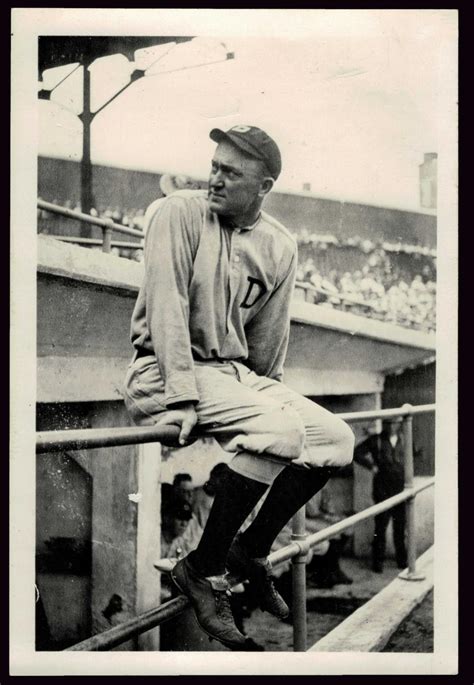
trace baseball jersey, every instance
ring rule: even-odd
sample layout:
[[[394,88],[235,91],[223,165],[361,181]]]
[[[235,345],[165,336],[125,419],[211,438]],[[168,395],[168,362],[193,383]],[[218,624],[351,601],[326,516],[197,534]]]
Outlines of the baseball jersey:
[[[206,190],[182,190],[174,193],[157,204],[146,233],[144,258],[145,274],[132,317],[131,338],[133,345],[154,352],[164,384],[164,402],[167,406],[176,402],[200,401],[194,375],[194,362],[235,360],[243,362],[256,373],[280,380],[288,343],[290,323],[289,309],[296,275],[297,253],[296,241],[286,228],[263,211],[254,225],[243,228],[233,228],[223,225],[216,214],[209,210]]]

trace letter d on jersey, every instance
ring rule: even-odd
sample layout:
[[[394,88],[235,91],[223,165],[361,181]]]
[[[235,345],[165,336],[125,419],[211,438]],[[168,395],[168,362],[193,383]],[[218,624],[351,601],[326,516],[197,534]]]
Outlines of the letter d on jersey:
[[[249,287],[246,294],[244,299],[240,306],[240,307],[245,308],[249,308],[255,304],[267,291],[267,289],[264,283],[258,279],[248,276],[247,279],[249,282]],[[257,292],[254,293],[254,287],[257,287]]]

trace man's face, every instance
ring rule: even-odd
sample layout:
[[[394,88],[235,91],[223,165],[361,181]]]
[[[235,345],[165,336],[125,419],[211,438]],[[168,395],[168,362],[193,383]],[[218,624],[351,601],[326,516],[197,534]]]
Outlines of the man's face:
[[[177,496],[188,503],[192,503],[193,497],[193,491],[194,489],[191,481],[181,481],[179,484],[175,485],[175,491]]]
[[[401,422],[390,422],[388,425],[388,429],[390,437],[391,436],[395,436],[399,434],[400,432],[401,426]]]
[[[189,524],[189,520],[177,518],[173,518],[171,525],[171,530],[173,538],[181,536],[184,534]]]
[[[260,161],[247,156],[230,143],[223,141],[217,147],[213,157],[209,179],[209,186],[208,197],[210,210],[222,216],[240,223],[253,215],[259,207],[264,194],[259,194],[262,190],[262,182],[265,176]]]

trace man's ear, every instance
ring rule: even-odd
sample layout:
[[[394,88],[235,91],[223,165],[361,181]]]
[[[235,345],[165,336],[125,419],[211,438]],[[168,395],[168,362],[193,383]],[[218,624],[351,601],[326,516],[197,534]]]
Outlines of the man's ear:
[[[260,197],[263,197],[269,193],[272,189],[275,182],[273,178],[271,177],[264,177],[261,183],[259,194]]]

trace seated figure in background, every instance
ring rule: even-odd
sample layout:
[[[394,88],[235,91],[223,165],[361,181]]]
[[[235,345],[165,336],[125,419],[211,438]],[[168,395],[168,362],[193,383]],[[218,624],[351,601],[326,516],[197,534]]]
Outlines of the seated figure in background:
[[[171,496],[162,509],[161,544],[161,556],[164,558],[180,558],[192,550],[196,548],[202,533],[202,529],[192,511],[191,505],[187,502],[175,496]]]
[[[202,529],[192,511],[191,505],[174,494],[171,484],[163,484],[169,486],[162,489],[160,559],[155,562],[155,567],[162,572],[168,572],[170,561],[173,565],[179,559],[185,556],[197,547],[202,534]],[[167,573],[162,573],[161,579],[162,587],[162,602],[176,595],[176,589]]]

